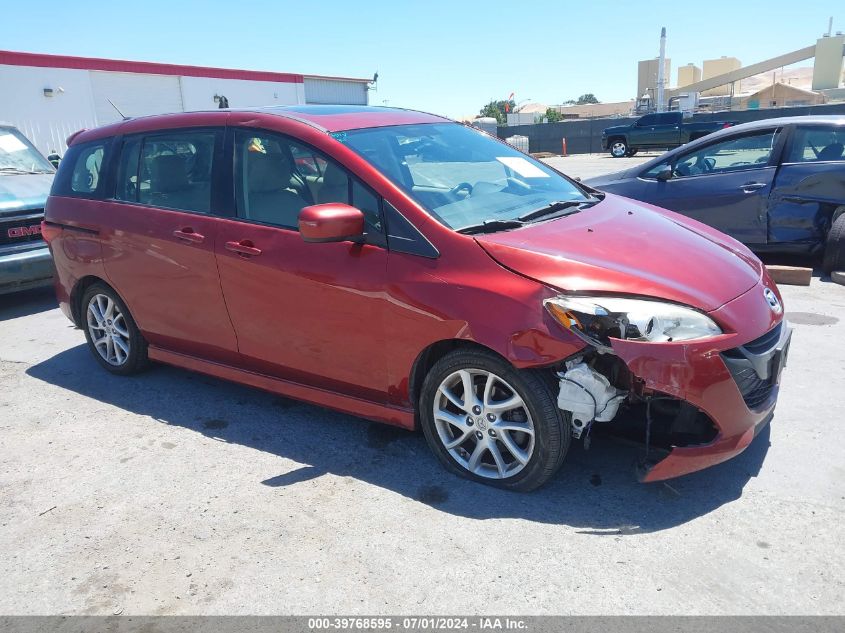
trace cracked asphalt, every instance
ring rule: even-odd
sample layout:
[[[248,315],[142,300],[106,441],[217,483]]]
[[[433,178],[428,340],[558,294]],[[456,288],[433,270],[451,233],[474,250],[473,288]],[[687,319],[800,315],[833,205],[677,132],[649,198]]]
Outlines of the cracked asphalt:
[[[796,329],[775,420],[739,458],[665,484],[638,485],[632,472],[637,450],[598,435],[588,452],[576,441],[561,471],[550,484],[533,494],[507,493],[455,478],[442,470],[420,436],[174,368],[158,366],[135,378],[107,375],[88,353],[83,337],[58,310],[50,290],[0,296],[0,613],[5,614],[705,614],[844,614],[845,562],[841,547],[845,517],[845,287],[815,277],[810,288],[782,286],[787,314]]]

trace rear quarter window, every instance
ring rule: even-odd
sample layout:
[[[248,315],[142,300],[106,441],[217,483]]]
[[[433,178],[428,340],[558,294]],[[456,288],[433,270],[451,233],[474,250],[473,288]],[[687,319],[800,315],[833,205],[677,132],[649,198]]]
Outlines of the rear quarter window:
[[[104,177],[110,154],[111,139],[105,139],[83,144],[71,146],[60,164],[50,195],[90,198],[104,198],[105,181]]]

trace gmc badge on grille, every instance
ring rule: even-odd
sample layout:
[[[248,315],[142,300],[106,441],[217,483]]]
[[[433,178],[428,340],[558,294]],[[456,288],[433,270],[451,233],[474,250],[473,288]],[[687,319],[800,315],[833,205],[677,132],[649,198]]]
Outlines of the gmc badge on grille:
[[[35,225],[10,228],[6,231],[9,238],[18,238],[41,234],[41,227],[39,223]]]

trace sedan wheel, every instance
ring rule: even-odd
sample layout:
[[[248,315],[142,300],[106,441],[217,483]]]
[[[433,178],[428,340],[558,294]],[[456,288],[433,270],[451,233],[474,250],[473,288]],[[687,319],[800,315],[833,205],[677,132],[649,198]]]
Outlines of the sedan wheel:
[[[531,491],[549,480],[561,465],[569,444],[570,426],[565,413],[558,409],[556,401],[556,384],[552,372],[539,370],[518,370],[500,357],[488,351],[476,349],[456,349],[437,361],[427,374],[420,393],[419,410],[420,423],[430,448],[447,469],[464,477],[487,484],[518,491]]]

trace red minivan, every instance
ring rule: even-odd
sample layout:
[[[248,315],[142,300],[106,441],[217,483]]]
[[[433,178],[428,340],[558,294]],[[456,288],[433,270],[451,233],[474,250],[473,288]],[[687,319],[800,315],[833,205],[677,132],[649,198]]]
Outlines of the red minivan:
[[[590,189],[479,130],[432,115],[399,109],[345,106],[292,106],[175,114],[133,119],[75,135],[56,177],[42,226],[58,271],[57,290],[61,308],[84,332],[95,360],[114,374],[132,374],[153,360],[228,379],[378,421],[421,431],[446,468],[475,480],[515,490],[532,490],[547,481],[562,464],[572,437],[586,439],[596,424],[645,442],[639,477],[650,482],[699,470],[739,454],[772,417],[790,337],[779,293],[760,261],[740,243],[682,215]]]

